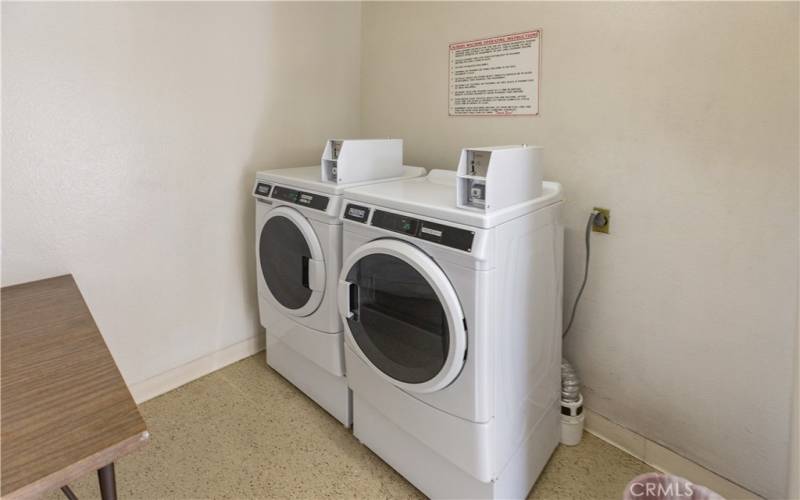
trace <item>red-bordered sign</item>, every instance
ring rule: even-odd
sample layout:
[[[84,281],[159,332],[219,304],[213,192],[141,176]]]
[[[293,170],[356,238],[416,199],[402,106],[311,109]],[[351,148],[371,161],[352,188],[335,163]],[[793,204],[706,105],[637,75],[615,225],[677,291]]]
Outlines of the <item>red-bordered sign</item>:
[[[530,116],[539,114],[540,60],[541,29],[467,41],[449,43],[448,85],[448,112],[450,116]]]

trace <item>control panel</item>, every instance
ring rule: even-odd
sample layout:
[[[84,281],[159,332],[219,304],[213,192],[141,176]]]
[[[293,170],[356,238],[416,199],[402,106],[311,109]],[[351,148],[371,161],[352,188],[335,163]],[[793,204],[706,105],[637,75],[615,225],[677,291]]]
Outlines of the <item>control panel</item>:
[[[272,186],[269,184],[261,182],[257,182],[254,192],[254,196],[267,197],[269,196],[270,192]]]
[[[377,227],[439,244],[471,253],[475,232],[467,230],[393,213],[375,209],[372,219],[371,225]]]
[[[272,191],[272,198],[275,199],[323,211],[327,209],[329,199],[328,197],[279,186],[275,186]]]

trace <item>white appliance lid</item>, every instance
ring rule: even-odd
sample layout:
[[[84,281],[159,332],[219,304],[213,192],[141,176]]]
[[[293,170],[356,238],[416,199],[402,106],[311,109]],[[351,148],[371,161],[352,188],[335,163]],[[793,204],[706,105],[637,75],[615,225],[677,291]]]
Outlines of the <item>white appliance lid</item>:
[[[485,213],[477,209],[461,208],[456,206],[456,171],[434,169],[429,172],[427,176],[413,179],[345,189],[345,200],[368,203],[376,206],[480,228],[490,228],[517,217],[563,200],[563,191],[560,183],[543,181],[542,196],[498,210]]]
[[[259,171],[255,174],[257,179],[318,192],[331,195],[341,195],[346,188],[369,185],[376,183],[396,181],[424,176],[426,172],[423,167],[404,166],[404,176],[349,183],[337,183],[321,181],[321,166],[315,166],[289,168]]]

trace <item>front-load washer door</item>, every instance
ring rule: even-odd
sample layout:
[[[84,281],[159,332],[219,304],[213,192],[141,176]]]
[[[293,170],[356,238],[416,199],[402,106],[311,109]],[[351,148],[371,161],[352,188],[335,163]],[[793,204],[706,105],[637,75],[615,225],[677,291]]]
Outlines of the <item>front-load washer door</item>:
[[[467,343],[462,310],[455,291],[441,268],[426,254],[411,244],[391,239],[381,239],[365,244],[350,255],[344,264],[338,289],[339,309],[346,326],[348,340],[360,357],[385,379],[408,392],[429,393],[445,388],[459,375],[464,362]]]
[[[322,249],[317,237],[309,221],[296,210],[288,207],[279,207],[268,212],[259,226],[260,230],[256,244],[260,277],[266,286],[266,292],[277,306],[289,314],[300,317],[310,315],[318,308],[323,298],[325,283],[325,270]]]

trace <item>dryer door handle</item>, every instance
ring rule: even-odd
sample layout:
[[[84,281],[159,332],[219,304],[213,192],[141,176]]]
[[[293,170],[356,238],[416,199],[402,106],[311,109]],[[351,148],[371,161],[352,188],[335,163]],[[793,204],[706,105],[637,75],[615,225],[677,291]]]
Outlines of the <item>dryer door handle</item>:
[[[321,291],[324,289],[325,281],[325,266],[323,261],[314,259],[308,259],[307,263],[304,267],[304,271],[306,274],[306,287],[315,291]]]
[[[343,319],[351,319],[354,321],[359,321],[359,290],[357,284],[342,280],[340,280],[339,285],[338,296],[339,312]]]

